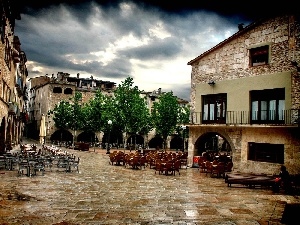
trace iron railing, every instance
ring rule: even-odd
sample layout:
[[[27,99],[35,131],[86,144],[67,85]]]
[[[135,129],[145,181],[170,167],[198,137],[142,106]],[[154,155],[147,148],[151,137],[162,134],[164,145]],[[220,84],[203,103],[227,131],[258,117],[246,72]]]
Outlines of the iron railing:
[[[216,124],[239,125],[261,124],[268,125],[295,125],[300,124],[300,109],[291,109],[287,110],[283,110],[279,113],[271,110],[263,112],[262,110],[259,114],[255,113],[251,113],[251,111],[228,111],[224,112],[222,117],[212,116],[208,118],[201,112],[192,112],[190,118],[191,124]]]

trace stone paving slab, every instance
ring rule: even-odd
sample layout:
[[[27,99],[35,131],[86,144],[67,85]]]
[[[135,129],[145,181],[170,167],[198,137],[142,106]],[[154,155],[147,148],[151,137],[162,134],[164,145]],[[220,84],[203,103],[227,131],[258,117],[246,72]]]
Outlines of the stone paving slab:
[[[109,165],[109,157],[104,150],[88,151],[83,152],[69,149],[67,151],[74,154],[81,159],[79,167],[79,173],[75,172],[68,173],[54,170],[45,172],[45,174],[31,177],[23,176],[18,176],[16,171],[0,171],[0,224],[41,224],[45,225],[56,224],[64,225],[81,224],[95,225],[100,224],[143,224],[148,225],[164,224],[191,225],[195,224],[216,225],[250,225],[281,224],[282,215],[286,203],[300,203],[299,196],[285,195],[281,193],[274,194],[270,189],[251,189],[244,187],[228,187],[223,178],[212,178],[202,173],[196,168],[181,169],[180,175],[170,176],[155,174],[154,170],[149,168],[136,170],[122,166]]]

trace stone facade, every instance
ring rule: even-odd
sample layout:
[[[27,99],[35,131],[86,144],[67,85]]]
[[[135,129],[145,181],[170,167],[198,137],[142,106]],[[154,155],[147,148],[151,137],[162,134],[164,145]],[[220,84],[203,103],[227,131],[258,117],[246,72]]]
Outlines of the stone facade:
[[[0,34],[1,38],[0,43],[0,118],[0,154],[10,149],[14,145],[20,143],[24,126],[26,111],[25,103],[27,99],[26,94],[26,79],[28,74],[27,72],[26,65],[27,59],[24,51],[21,50],[21,44],[19,38],[14,33],[15,20],[20,18],[19,14],[14,6],[10,4],[10,1],[4,0],[0,2],[0,24],[1,22]]]
[[[197,144],[198,138],[208,132],[217,133],[228,141],[236,170],[249,172],[270,173],[278,172],[278,163],[260,162],[253,160],[249,160],[249,151],[248,146],[249,142],[261,143],[284,144],[284,163],[292,173],[300,173],[300,147],[299,125],[295,122],[299,121],[300,97],[300,82],[298,61],[300,64],[300,30],[298,18],[292,15],[285,15],[276,17],[262,19],[251,24],[196,58],[187,63],[192,66],[191,79],[191,109],[200,115],[205,112],[203,96],[221,94],[227,94],[226,105],[226,117],[224,123],[217,123],[205,124],[200,121],[190,126],[189,154],[191,162],[193,156],[198,154]],[[283,124],[254,124],[250,122],[251,118],[251,91],[255,90],[278,89],[284,89],[284,110],[295,114],[293,119]],[[266,47],[268,61],[258,66],[252,61],[255,57],[253,50]],[[235,123],[229,120],[229,110],[247,113],[248,122]],[[215,85],[207,85],[213,80]]]
[[[85,103],[94,97],[95,92],[98,88],[102,90],[105,95],[113,95],[113,91],[116,87],[115,83],[107,81],[100,81],[104,83],[97,83],[98,81],[92,78],[80,78],[78,73],[76,77],[70,77],[70,75],[66,73],[58,72],[57,76],[52,75],[51,77],[47,75],[29,79],[29,105],[28,103],[29,120],[27,130],[31,130],[25,134],[36,140],[39,136],[39,130],[42,114],[47,115],[48,111],[53,109],[60,101],[64,100],[69,101],[70,98],[74,96],[75,91],[81,92],[82,96],[82,103]],[[151,92],[144,92],[140,94],[147,99],[145,101],[150,113],[153,106],[153,103],[158,101],[159,96],[164,93],[160,88]],[[55,126],[52,116],[46,116],[46,126],[47,132],[46,141],[50,142],[52,135],[59,130]],[[146,145],[156,137],[156,132],[153,130],[146,135],[137,135],[139,140],[143,139]],[[123,133],[123,140],[126,140],[126,143],[130,143],[134,144],[135,135],[130,135]],[[96,135],[99,142],[102,142],[105,137],[104,132],[97,132]],[[83,131],[78,131],[68,130],[69,134],[77,138]],[[178,97],[178,101],[180,105],[187,105],[189,102]],[[170,148],[171,143],[173,136],[169,136],[167,139],[167,148]],[[54,93],[54,88],[61,88],[61,93]],[[73,90],[68,94],[65,93],[66,89]],[[151,144],[156,146],[157,142]],[[162,138],[158,142],[162,142]]]
[[[61,72],[58,72],[55,77],[53,73],[51,77],[47,75],[33,78],[30,79],[29,87],[29,101],[30,103],[28,107],[29,115],[30,120],[28,124],[28,129],[32,130],[32,138],[38,138],[39,134],[38,132],[39,130],[42,114],[47,115],[49,111],[54,109],[55,105],[57,105],[60,101],[64,100],[69,101],[69,99],[73,97],[76,91],[82,92],[82,103],[88,102],[94,95],[97,89],[100,88],[105,94],[109,94],[111,90],[115,88],[115,83],[106,81],[103,85],[101,82],[96,85],[97,80],[90,78],[80,78],[78,73],[76,77],[70,77],[70,74]],[[57,129],[54,124],[53,118],[51,116],[47,116],[46,119],[47,134],[46,141],[49,141],[51,136]],[[105,88],[108,86],[110,88]]]
[[[299,24],[294,16],[282,16],[268,20],[258,21],[250,25],[201,55],[187,64],[192,65],[191,82],[191,108],[195,109],[195,85],[201,83],[207,83],[211,80],[215,81],[236,79],[244,77],[258,76],[280,72],[291,71],[293,79],[292,84],[293,106],[299,109],[300,93],[300,81],[296,70],[291,61],[300,62]],[[268,65],[257,67],[249,67],[249,49],[264,43],[271,43],[271,60]]]

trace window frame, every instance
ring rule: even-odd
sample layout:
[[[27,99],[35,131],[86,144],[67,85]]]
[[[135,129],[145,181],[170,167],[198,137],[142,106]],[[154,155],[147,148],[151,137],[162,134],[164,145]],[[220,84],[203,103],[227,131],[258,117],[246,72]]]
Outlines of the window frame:
[[[56,87],[58,86],[54,87],[53,88],[52,92],[58,94],[62,94],[63,92],[62,88],[60,87]]]
[[[250,100],[250,124],[285,124],[285,88],[275,88],[274,89],[254,90],[249,91]],[[258,110],[254,111],[255,107]]]
[[[65,88],[64,90],[64,94],[71,95],[73,94],[73,89],[71,88]]]
[[[248,48],[249,52],[249,66],[251,67],[255,67],[259,66],[268,65],[270,62],[271,53],[270,55],[271,50],[270,46],[272,46],[268,43],[258,45]]]
[[[212,123],[225,124],[226,122],[227,94],[225,93],[218,93],[220,94],[216,94],[202,95],[202,123],[207,124],[214,124]]]
[[[248,160],[254,161],[261,162],[273,163],[284,164],[284,144],[261,143],[254,142],[248,142]]]

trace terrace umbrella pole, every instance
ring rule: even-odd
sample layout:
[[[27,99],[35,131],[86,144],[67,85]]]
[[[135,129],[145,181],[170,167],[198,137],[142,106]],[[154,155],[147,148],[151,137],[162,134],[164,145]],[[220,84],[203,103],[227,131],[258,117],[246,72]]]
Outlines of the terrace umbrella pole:
[[[46,136],[46,121],[45,116],[43,113],[41,117],[40,130],[40,134],[39,132],[40,140],[40,144],[42,144],[42,146],[45,142],[45,140],[44,140]]]

